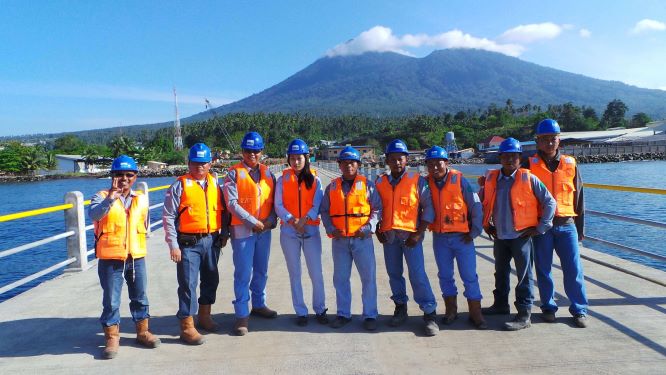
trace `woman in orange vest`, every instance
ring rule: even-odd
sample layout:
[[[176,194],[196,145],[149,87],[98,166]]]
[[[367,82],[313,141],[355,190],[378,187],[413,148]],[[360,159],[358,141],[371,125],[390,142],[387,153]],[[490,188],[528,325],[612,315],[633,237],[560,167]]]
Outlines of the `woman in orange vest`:
[[[322,246],[319,228],[319,208],[323,194],[321,182],[315,171],[310,168],[309,149],[306,143],[300,139],[294,139],[288,146],[287,157],[290,168],[285,169],[282,174],[277,180],[275,198],[275,210],[277,215],[281,220],[280,241],[289,274],[292,297],[292,303],[297,316],[296,321],[297,325],[304,326],[308,324],[308,310],[303,298],[303,293],[301,281],[301,251],[303,252],[312,284],[312,307],[315,313],[316,320],[321,324],[328,323],[322,267]]]
[[[248,334],[249,315],[270,319],[277,317],[277,312],[266,306],[266,284],[271,242],[271,231],[277,224],[274,208],[275,178],[266,165],[260,163],[264,144],[263,139],[257,132],[248,132],[241,141],[242,161],[229,169],[224,185],[224,193],[227,206],[232,216],[230,229],[232,242],[234,273],[234,288],[235,298],[233,302],[236,319],[234,334],[241,336]],[[251,299],[253,309],[248,308]]]
[[[434,146],[425,152],[428,171],[428,181],[433,201],[433,206],[435,213],[435,219],[429,228],[433,233],[433,248],[438,270],[439,281],[446,308],[445,314],[442,320],[443,324],[451,324],[457,317],[457,290],[454,277],[454,258],[458,266],[459,273],[464,285],[464,295],[468,301],[470,322],[479,329],[487,329],[487,325],[482,315],[480,302],[482,298],[476,270],[476,252],[473,240],[483,231],[482,220],[482,206],[477,194],[473,191],[469,183],[459,171],[449,168],[448,163],[448,153],[443,147]]]
[[[147,279],[145,259],[148,209],[149,203],[146,196],[131,189],[136,180],[138,169],[135,161],[130,156],[122,155],[113,161],[111,169],[112,185],[109,190],[101,191],[92,197],[89,209],[89,215],[94,224],[95,234],[95,250],[98,261],[98,273],[103,292],[103,310],[100,320],[104,331],[106,342],[102,358],[109,359],[116,357],[119,347],[120,299],[124,277],[127,284],[130,300],[130,310],[137,334],[136,341],[145,347],[154,348],[160,344],[160,340],[148,331],[149,305],[146,291],[147,287]]]
[[[377,329],[376,319],[378,314],[377,305],[376,265],[372,235],[375,231],[381,210],[381,203],[373,182],[358,173],[361,160],[359,151],[347,145],[339,154],[338,163],[342,176],[335,179],[327,186],[320,209],[323,224],[328,235],[332,240],[332,251],[334,268],[333,281],[336,292],[337,311],[335,320],[331,324],[331,328],[340,328],[351,321],[351,307],[352,297],[350,281],[352,265],[356,264],[362,285],[363,327],[370,332]]]
[[[505,323],[505,330],[517,330],[531,327],[531,307],[533,302],[532,265],[532,236],[542,234],[552,227],[552,221],[555,210],[556,202],[541,181],[527,170],[520,168],[522,148],[519,142],[513,138],[508,138],[499,145],[500,162],[503,168],[488,171],[485,178],[483,195],[484,229],[494,241],[493,250],[495,261],[495,285],[493,305],[482,310],[485,315],[510,314],[508,299],[510,288],[509,284],[511,269],[510,262],[513,257],[518,281],[515,291],[515,306],[518,312],[513,320]]]

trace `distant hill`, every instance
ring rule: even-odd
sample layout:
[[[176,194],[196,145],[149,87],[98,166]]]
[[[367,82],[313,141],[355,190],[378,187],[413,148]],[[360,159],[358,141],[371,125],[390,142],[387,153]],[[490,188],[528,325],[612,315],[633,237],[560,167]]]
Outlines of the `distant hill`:
[[[358,56],[324,57],[278,84],[259,93],[216,109],[217,114],[236,112],[296,112],[331,115],[344,114],[365,114],[375,116],[452,113],[462,110],[484,108],[493,103],[503,106],[509,97],[516,107],[528,104],[544,106],[571,102],[578,106],[586,105],[595,108],[599,114],[603,113],[607,104],[614,99],[621,99],[629,108],[629,113],[644,112],[654,118],[666,118],[666,91],[640,88],[615,81],[605,81],[542,66],[498,53],[468,49],[448,49],[434,52],[423,58],[416,58],[393,53],[366,53]],[[186,122],[210,118],[213,114],[209,111],[186,118]]]
[[[605,81],[542,66],[498,53],[469,49],[447,49],[434,52],[424,58],[416,58],[393,53],[367,53],[355,56],[324,57],[281,82],[259,93],[229,104],[182,119],[182,124],[210,119],[215,115],[239,112],[255,113],[259,112],[308,113],[314,115],[360,114],[375,117],[402,116],[416,114],[438,115],[444,112],[455,113],[462,110],[486,108],[493,103],[503,107],[508,98],[516,108],[526,104],[539,105],[545,110],[547,105],[572,102],[575,106],[592,106],[600,116],[610,101],[620,98],[629,108],[629,114],[644,112],[654,119],[666,119],[666,91],[640,88],[615,81]],[[88,141],[99,142],[121,133],[132,137],[172,125],[172,121],[161,123],[73,132]],[[10,137],[28,139],[34,137]]]

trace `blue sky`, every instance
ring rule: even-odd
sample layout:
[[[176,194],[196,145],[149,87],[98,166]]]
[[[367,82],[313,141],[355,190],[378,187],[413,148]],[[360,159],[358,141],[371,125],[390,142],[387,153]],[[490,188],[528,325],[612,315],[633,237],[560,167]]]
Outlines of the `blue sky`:
[[[68,131],[169,121],[173,120],[172,86],[178,89],[181,118],[204,111],[204,98],[219,106],[261,91],[283,80],[320,58],[328,55],[361,53],[367,51],[394,51],[421,58],[437,48],[470,47],[494,50],[538,64],[602,79],[615,80],[646,88],[666,89],[666,2],[660,1],[443,1],[132,1],[34,1],[0,0],[0,136]]]

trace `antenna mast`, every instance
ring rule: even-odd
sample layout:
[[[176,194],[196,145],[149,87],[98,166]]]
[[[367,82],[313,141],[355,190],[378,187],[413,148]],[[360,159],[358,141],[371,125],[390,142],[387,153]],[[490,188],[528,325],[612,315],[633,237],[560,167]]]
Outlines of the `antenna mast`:
[[[174,101],[175,110],[174,131],[174,147],[177,152],[183,149],[183,144],[178,110],[177,97],[175,86],[173,87]]]

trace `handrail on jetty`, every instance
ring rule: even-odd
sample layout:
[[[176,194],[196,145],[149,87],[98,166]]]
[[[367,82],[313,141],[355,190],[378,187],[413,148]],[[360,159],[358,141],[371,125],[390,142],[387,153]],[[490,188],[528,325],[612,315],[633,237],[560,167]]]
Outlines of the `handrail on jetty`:
[[[84,207],[90,204],[90,200],[83,200],[82,192],[74,191],[66,194],[64,204],[3,215],[0,215],[0,222],[6,222],[64,210],[65,220],[65,232],[6,250],[0,252],[0,259],[21,252],[64,238],[67,242],[68,259],[7,285],[0,287],[0,294],[5,293],[51,272],[66,267],[65,272],[84,271],[90,268],[88,257],[94,253],[94,248],[87,249],[86,231],[92,229],[93,225],[85,226],[85,220]],[[584,186],[590,188],[638,193],[666,195],[666,190],[662,189],[644,188],[625,186],[593,184],[585,183]],[[585,210],[588,214],[662,229],[666,229],[666,223],[626,217],[619,215],[589,210]],[[620,250],[645,256],[666,263],[666,257],[661,255],[652,253],[592,237],[585,237],[590,241],[603,244]],[[151,192],[167,189],[170,185],[165,185],[149,188],[147,182],[138,182],[136,190],[142,191],[147,195]],[[321,170],[339,174],[337,163],[318,162],[318,166]],[[383,171],[383,169],[363,167],[359,169],[360,173],[370,178],[375,177]],[[282,165],[273,165],[270,169],[276,174],[280,174]],[[149,223],[148,236],[155,226],[161,225],[161,220],[153,224]],[[163,202],[149,206],[149,211],[163,206]],[[475,178],[479,176],[468,175],[467,178]]]

